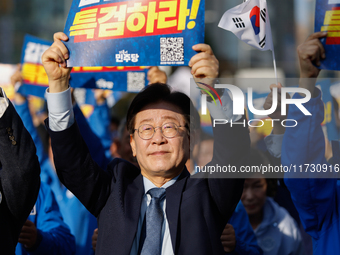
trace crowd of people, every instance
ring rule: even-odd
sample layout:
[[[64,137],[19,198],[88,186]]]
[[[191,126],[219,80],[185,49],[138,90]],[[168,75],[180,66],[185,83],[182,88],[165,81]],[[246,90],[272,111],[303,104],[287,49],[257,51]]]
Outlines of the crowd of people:
[[[215,125],[212,134],[204,134],[200,126],[200,115],[187,94],[172,89],[167,83],[167,75],[157,67],[151,67],[148,72],[149,85],[134,97],[124,118],[117,124],[117,118],[112,118],[103,93],[96,91],[97,103],[90,119],[85,118],[73,95],[73,90],[69,86],[70,68],[65,64],[70,55],[63,42],[69,39],[64,33],[55,33],[53,45],[42,55],[42,62],[49,80],[49,87],[46,92],[47,110],[44,123],[30,107],[28,98],[16,92],[13,102],[8,100],[4,91],[0,90],[0,188],[1,254],[141,254],[145,255],[196,254],[263,254],[267,255],[340,254],[340,246],[337,240],[340,234],[337,172],[325,175],[310,172],[296,173],[291,172],[279,179],[267,178],[259,173],[253,173],[243,178],[228,178],[228,174],[218,175],[195,172],[195,166],[224,165],[243,166],[320,164],[331,166],[325,158],[325,139],[321,126],[324,110],[320,91],[315,85],[319,72],[320,60],[327,57],[320,40],[328,34],[319,32],[311,35],[297,50],[300,66],[300,87],[310,91],[312,99],[303,105],[311,112],[311,116],[304,115],[296,105],[289,105],[288,118],[299,121],[296,127],[284,128],[275,121],[271,134],[264,139],[266,150],[261,150],[252,144],[248,128],[241,125]],[[199,44],[192,47],[197,53],[188,63],[197,86],[206,89],[219,82],[219,62],[208,44]],[[242,122],[246,116],[230,115],[233,111],[207,101],[212,120],[222,118]],[[232,107],[230,94],[224,90],[218,90],[222,105]],[[20,66],[10,81],[16,88],[22,81]],[[264,109],[270,109],[273,103],[272,91],[264,102]],[[283,120],[279,108],[268,117]],[[268,90],[278,89],[280,94],[281,84],[268,84]],[[332,165],[337,164],[337,155],[333,154]],[[301,98],[305,95],[296,94],[292,98]]]

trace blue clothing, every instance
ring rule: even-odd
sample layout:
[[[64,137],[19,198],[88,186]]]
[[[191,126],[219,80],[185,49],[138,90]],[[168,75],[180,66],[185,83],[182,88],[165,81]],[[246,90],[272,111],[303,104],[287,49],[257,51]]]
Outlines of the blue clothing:
[[[255,235],[248,218],[248,215],[241,201],[240,201],[237,206],[233,214],[229,220],[228,223],[232,225],[235,231],[236,241],[236,246],[234,251],[226,254],[241,255],[249,255],[247,254],[256,255],[262,255],[263,253],[261,249],[258,245]]]
[[[279,206],[271,197],[267,197],[265,203],[263,207],[263,218],[261,222],[254,231],[258,244],[263,251],[263,255],[305,255],[304,251],[303,246],[301,235],[295,221],[284,208]]]
[[[340,212],[339,203],[340,192],[339,181],[335,178],[323,179],[327,173],[312,173],[303,171],[303,173],[285,173],[285,182],[291,193],[292,199],[299,213],[301,221],[305,230],[313,239],[313,255],[330,254],[340,254],[340,227],[339,216]],[[324,114],[324,105],[321,99],[321,94],[320,90],[316,88],[316,97],[309,100],[304,106],[313,116],[306,116],[294,105],[289,105],[289,113],[287,119],[295,119],[299,124],[293,128],[287,128],[284,136],[282,148],[282,164],[286,166],[292,165],[298,167],[305,164],[328,164],[325,158],[325,144],[323,132],[321,126]],[[293,98],[301,98],[300,94],[295,94]],[[295,179],[289,177],[303,177],[305,179]],[[334,178],[336,175],[333,170]]]
[[[37,153],[41,168],[41,181],[49,185],[54,194],[65,222],[69,227],[76,240],[76,255],[91,255],[94,253],[92,249],[92,235],[95,228],[97,228],[97,220],[81,203],[76,197],[61,184],[52,164],[43,149],[42,143],[34,126],[29,111],[27,102],[23,103],[25,104],[17,105],[15,107],[25,126],[31,135],[37,147]],[[87,121],[83,115],[79,107],[76,105],[74,109],[75,118],[81,123],[81,133],[90,149],[92,155],[96,161],[101,167],[105,168],[109,160],[105,156],[102,146],[98,137],[96,137],[90,128]]]
[[[53,194],[53,193],[46,183],[41,183],[41,184],[37,200],[28,218],[31,221],[35,224],[38,232],[37,245],[30,250],[26,250],[22,244],[18,243],[16,250],[17,255],[33,254],[38,255],[38,254],[61,255],[70,255],[75,253],[75,239],[68,227],[64,222],[57,203]]]
[[[94,108],[93,112],[88,119],[89,123],[90,126],[93,131],[100,140],[102,144],[107,158],[111,158],[111,156],[110,147],[112,142],[111,137],[109,126],[110,126],[110,113],[106,101],[104,101],[106,102],[100,105],[95,105]],[[79,121],[77,120],[77,121],[79,125]]]
[[[94,113],[98,122],[96,121],[97,125],[93,124],[92,127],[86,119],[81,110],[76,103],[73,107],[74,116],[80,128],[80,132],[86,143],[91,155],[95,161],[101,168],[105,169],[110,162],[111,158],[106,156],[106,149],[109,149],[110,145],[108,145],[107,145],[107,141],[105,142],[102,141],[106,139],[110,139],[110,134],[108,133],[106,134],[104,130],[108,129],[108,125],[106,128],[100,127],[101,123],[99,120],[101,119],[100,116],[102,117],[105,116],[103,109],[99,110],[95,109]],[[105,148],[103,144],[105,144],[109,148]],[[94,131],[97,130],[98,134]],[[102,125],[107,125],[106,123]],[[104,120],[101,121],[105,122]],[[111,139],[110,142],[111,145]]]

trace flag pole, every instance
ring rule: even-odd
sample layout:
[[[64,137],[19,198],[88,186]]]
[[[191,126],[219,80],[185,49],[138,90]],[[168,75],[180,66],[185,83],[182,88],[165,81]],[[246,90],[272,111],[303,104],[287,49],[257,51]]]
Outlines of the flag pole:
[[[272,52],[273,59],[273,62],[274,70],[276,81],[276,85],[278,85],[278,80],[277,71],[276,62],[274,50],[274,46]]]

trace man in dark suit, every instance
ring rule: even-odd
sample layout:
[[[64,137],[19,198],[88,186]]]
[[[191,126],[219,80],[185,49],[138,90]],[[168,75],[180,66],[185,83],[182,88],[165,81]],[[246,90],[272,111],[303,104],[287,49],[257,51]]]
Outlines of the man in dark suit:
[[[46,124],[50,134],[57,173],[62,183],[77,196],[82,203],[98,218],[99,235],[96,250],[96,254],[164,254],[224,254],[220,236],[229,218],[237,205],[243,189],[243,179],[211,178],[192,178],[184,165],[189,157],[190,125],[190,100],[185,94],[178,92],[171,92],[168,86],[163,84],[156,84],[149,86],[137,95],[131,104],[127,116],[127,126],[130,133],[130,141],[133,153],[137,159],[140,169],[124,160],[116,159],[111,162],[106,171],[102,170],[92,159],[80,134],[72,112],[68,83],[70,68],[67,68],[65,60],[69,57],[68,51],[61,41],[69,39],[62,32],[54,35],[54,44],[43,54],[42,61],[49,78],[49,89],[47,99],[50,112]],[[249,147],[249,131],[241,125],[232,126],[219,125],[214,128],[214,133],[218,138],[214,145],[214,157],[210,165],[239,165],[247,154]],[[200,52],[191,59],[190,64],[194,78],[216,78],[218,74],[218,63],[210,47],[204,44],[194,45],[193,49]]]
[[[13,106],[6,96],[1,87],[0,90],[0,181],[0,254],[14,254],[16,246],[21,229],[34,205],[37,197],[40,185],[40,168],[36,152],[35,146],[32,139],[15,110]]]

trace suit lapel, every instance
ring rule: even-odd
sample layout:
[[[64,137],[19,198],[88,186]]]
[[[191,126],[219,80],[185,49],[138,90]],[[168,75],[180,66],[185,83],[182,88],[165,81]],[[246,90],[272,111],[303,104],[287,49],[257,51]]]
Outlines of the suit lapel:
[[[176,253],[176,243],[178,227],[178,221],[179,211],[182,193],[187,179],[190,175],[186,168],[185,168],[175,183],[166,189],[166,212],[167,218],[169,225],[171,239],[174,253]]]
[[[137,231],[138,223],[139,219],[142,200],[144,193],[143,178],[141,174],[140,174],[127,186],[124,202],[125,213],[126,231],[127,229],[126,240],[123,241],[130,244],[125,251],[129,254]]]

